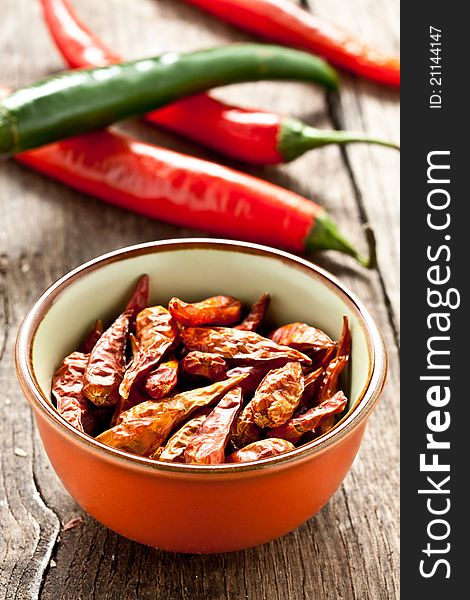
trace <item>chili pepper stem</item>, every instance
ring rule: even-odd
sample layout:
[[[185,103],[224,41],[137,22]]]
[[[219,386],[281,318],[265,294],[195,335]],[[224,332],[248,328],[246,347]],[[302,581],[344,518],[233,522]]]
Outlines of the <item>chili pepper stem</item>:
[[[294,118],[285,118],[279,128],[278,143],[278,150],[286,162],[293,160],[309,150],[332,144],[365,143],[373,144],[393,148],[399,151],[399,146],[393,142],[369,136],[363,133],[338,130],[323,130],[311,127],[299,120]]]
[[[367,268],[374,268],[376,264],[375,239],[370,229],[368,229],[367,241],[369,246],[369,256],[365,257],[341,234],[334,222],[325,211],[321,211],[316,217],[314,225],[304,241],[306,250],[335,250],[344,253],[353,257],[363,266]]]

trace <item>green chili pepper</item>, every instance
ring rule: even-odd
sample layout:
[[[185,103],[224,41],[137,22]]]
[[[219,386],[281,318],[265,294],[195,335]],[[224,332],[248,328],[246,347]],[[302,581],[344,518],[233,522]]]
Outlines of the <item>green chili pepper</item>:
[[[171,54],[93,69],[66,72],[18,90],[0,101],[0,153],[14,154],[81,133],[103,127],[122,119],[142,114],[183,97],[212,88],[233,83],[266,79],[302,80],[318,83],[330,89],[337,87],[337,77],[335,71],[320,59],[310,54],[278,46],[255,44],[235,44],[227,46],[184,54]]]

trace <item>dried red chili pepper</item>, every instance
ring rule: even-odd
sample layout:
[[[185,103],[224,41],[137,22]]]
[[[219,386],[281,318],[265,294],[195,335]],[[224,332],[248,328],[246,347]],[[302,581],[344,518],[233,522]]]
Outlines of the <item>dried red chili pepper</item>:
[[[103,326],[101,320],[97,320],[93,328],[86,337],[79,350],[85,354],[89,354],[96,344],[96,343],[101,336],[103,332]]]
[[[286,189],[210,162],[176,153],[129,137],[112,130],[104,130],[79,136],[16,155],[15,159],[37,171],[85,193],[93,195],[114,205],[180,226],[204,229],[223,236],[279,246],[297,252],[331,249],[346,253],[368,268],[375,266],[375,248],[372,238],[368,240],[370,255],[368,259],[362,257],[341,234],[329,215],[317,204]],[[9,93],[0,83],[0,99]]]
[[[288,0],[185,0],[189,3],[199,7],[234,25],[268,39],[287,45],[317,53],[325,58],[333,64],[359,75],[380,83],[396,87],[400,86],[400,60],[396,57],[387,55],[371,48],[357,38],[330,22],[324,21]]]
[[[129,320],[146,300],[149,282],[146,276],[140,279],[126,310],[97,341],[90,354],[76,352],[64,359],[53,378],[53,394],[59,412],[78,429],[97,436],[99,440],[113,447],[156,459],[203,464],[218,464],[224,461],[225,454],[260,441],[230,461],[239,462],[274,455],[288,449],[302,437],[308,442],[334,427],[337,414],[344,411],[348,401],[342,391],[337,391],[338,379],[351,354],[351,337],[347,317],[343,319],[341,338],[337,344],[322,339],[322,332],[305,324],[294,323],[275,331],[278,339],[314,352],[317,363],[334,353],[326,368],[313,366],[312,360],[297,349],[286,346],[247,330],[224,327],[191,327],[186,329],[174,319],[168,310],[160,306],[146,308],[138,313],[136,320],[136,336],[130,334],[133,356],[123,380],[128,376],[132,394],[120,398],[109,426],[113,406],[109,400],[116,377],[125,366],[125,346]],[[178,339],[180,332],[186,348],[208,346],[216,353],[192,350],[188,355],[175,348],[186,373],[220,379],[210,386],[191,390],[168,397],[177,382],[178,362],[172,352],[162,365],[159,361]],[[92,380],[92,391],[99,400],[94,406],[86,397],[87,373]],[[98,323],[85,340],[85,347],[91,347],[102,328]],[[241,412],[243,395],[253,393],[253,397]],[[242,366],[227,370],[231,361],[239,361]],[[160,447],[173,430],[173,435],[164,448]],[[196,420],[187,418],[194,412],[199,416]],[[268,429],[269,440],[260,440]],[[149,393],[161,401],[148,400]],[[207,408],[218,401],[218,405],[212,410]],[[222,372],[227,378],[220,382]]]
[[[304,376],[304,391],[298,408],[310,407],[312,400],[319,388],[322,378],[324,371],[321,367],[305,375]]]
[[[161,364],[155,369],[150,372],[146,379],[145,386],[145,391],[152,399],[156,400],[168,397],[177,384],[178,380],[178,372],[179,366],[177,361],[174,359]]]
[[[236,447],[240,448],[256,441],[260,439],[262,432],[261,428],[255,423],[255,413],[250,402],[243,409],[236,421],[232,433],[232,438]]]
[[[187,354],[181,362],[181,371],[187,375],[194,375],[198,377],[205,377],[213,381],[225,377],[225,373],[228,368],[227,361],[216,354],[211,354],[208,352],[202,352],[194,351]]]
[[[322,375],[323,369],[319,368],[313,371],[312,371],[305,375],[304,380],[304,394],[311,394],[313,390],[318,383],[319,378]]]
[[[117,425],[99,435],[96,439],[109,446],[130,452],[139,455],[148,456],[154,453],[158,447],[162,445],[173,428],[197,409],[214,403],[242,381],[243,376],[218,382],[206,387],[187,391],[163,401],[145,401],[124,412],[119,416]]]
[[[319,352],[328,350],[337,346],[326,333],[319,329],[311,326],[305,323],[296,322],[281,327],[272,332],[269,338],[279,344],[289,346],[309,355],[312,356]]]
[[[337,390],[339,377],[344,369],[349,360],[351,349],[351,337],[349,329],[347,317],[343,317],[343,327],[341,336],[334,359],[329,363],[325,370],[325,374],[321,383],[318,396],[319,396],[319,402],[322,402],[333,395]]]
[[[200,426],[205,420],[210,411],[208,410],[203,410],[199,415],[189,420],[183,425],[168,439],[167,443],[156,450],[149,458],[157,460],[172,462],[184,462],[184,453],[188,444]]]
[[[133,291],[126,307],[126,310],[130,310],[136,315],[144,309],[149,306],[150,292],[149,288],[150,284],[149,276],[147,274],[143,274],[138,280]]]
[[[181,333],[181,338],[187,350],[215,353],[226,359],[241,361],[248,363],[263,361],[273,361],[277,359],[295,361],[310,364],[311,359],[299,352],[286,346],[281,346],[270,340],[261,336],[254,332],[239,330],[232,328],[215,327],[213,328],[189,328]]]
[[[233,432],[233,440],[238,447],[244,446],[260,439],[262,427],[272,426],[268,423],[275,423],[279,424],[290,418],[301,399],[304,387],[302,371],[299,363],[288,363],[284,367],[270,371],[266,374],[256,390],[253,398],[244,408],[236,421]],[[247,379],[254,376],[251,373]],[[246,379],[240,386],[244,386]]]
[[[150,298],[149,277],[146,273],[139,278],[126,307],[126,310],[132,311],[132,316],[129,329],[134,330],[135,326],[135,320],[138,313],[149,306]]]
[[[220,401],[200,426],[188,444],[184,453],[185,462],[192,464],[222,464],[225,460],[225,449],[227,445],[233,423],[242,405],[242,389],[238,387],[228,392]]]
[[[244,395],[250,395],[255,392],[261,381],[272,366],[269,362],[264,363],[258,363],[248,366],[235,367],[226,372],[226,377],[233,377],[245,373],[246,377],[241,384]]]
[[[85,338],[79,352],[75,352],[65,358],[55,373],[52,384],[52,394],[55,399],[58,412],[70,423],[79,430],[91,435],[97,435],[104,422],[109,423],[110,411],[108,407],[97,407],[87,399],[83,393],[83,376],[89,360],[90,353],[103,333],[102,320],[97,320],[95,325]]]
[[[161,306],[154,306],[142,310],[138,315],[136,321],[136,332],[138,343],[138,351],[130,366],[126,371],[119,390],[121,398],[121,411],[125,411],[133,405],[131,394],[134,385],[151,371],[159,362],[168,350],[174,345],[178,335],[178,329],[176,324],[168,310]]]
[[[139,351],[139,342],[133,333],[129,334],[129,339],[131,346],[132,355],[133,359],[138,355]]]
[[[323,435],[333,428],[335,424],[336,420],[336,416],[332,415],[328,417],[327,417],[321,421],[319,425],[317,426],[316,431],[319,437],[319,435]]]
[[[338,357],[343,356],[349,360],[349,357],[351,353],[351,334],[350,332],[348,319],[345,315],[343,318],[343,324],[341,336],[338,344],[336,356]]]
[[[142,389],[141,385],[137,385],[133,387],[131,397],[126,401],[129,406],[129,408],[150,400],[150,399],[145,389]],[[119,418],[122,412],[123,401],[121,397],[118,402],[114,407],[114,411],[106,429],[113,427],[119,422]]]
[[[260,440],[252,443],[234,452],[226,458],[226,463],[235,463],[250,462],[275,456],[294,450],[295,446],[289,441],[283,439],[269,438],[271,439]]]
[[[318,402],[320,403],[334,395],[337,390],[339,376],[348,362],[346,356],[340,356],[331,361],[325,371],[325,373],[321,382],[318,394]]]
[[[289,362],[283,367],[269,371],[261,382],[252,399],[249,403],[246,408],[250,408],[253,414],[253,419],[256,425],[261,428],[275,427],[284,423],[291,418],[301,399],[304,389],[304,379],[301,364],[297,362]]]
[[[310,368],[315,370],[319,368],[326,369],[329,364],[335,355],[337,350],[338,345],[336,342],[332,347],[327,349],[323,352],[318,352],[312,359],[312,364]]]
[[[127,311],[121,314],[114,322],[102,335],[90,353],[89,360],[83,378],[83,391],[86,397],[98,406],[110,406],[116,404],[119,399],[119,389],[125,370],[125,348],[131,312]]]
[[[177,421],[184,414],[182,408],[173,400],[167,403],[163,402],[147,401],[142,402],[118,416],[118,424],[100,434],[96,439],[109,446],[130,452],[138,455],[147,456],[153,453],[165,440]],[[125,414],[125,420],[122,419]]]
[[[242,306],[240,301],[231,297],[220,295],[208,298],[200,302],[194,303],[187,303],[175,297],[171,298],[168,305],[168,309],[175,320],[186,326],[196,327],[202,325],[231,325],[240,319]]]
[[[73,426],[80,431],[85,432],[89,431],[86,421],[86,416],[88,412],[88,403],[87,399],[83,393],[83,377],[89,358],[88,354],[81,352],[73,352],[64,359],[55,372],[52,384],[52,394],[56,402],[56,408],[60,415]]]
[[[241,323],[234,328],[236,329],[248,331],[257,331],[261,325],[265,316],[267,310],[271,299],[269,293],[263,293],[257,301],[253,305],[249,313]]]
[[[91,402],[88,401],[88,411],[85,416],[84,421],[85,432],[91,436],[95,437],[105,430],[109,428],[113,412],[113,407],[105,406],[97,406]]]
[[[319,426],[324,419],[342,412],[347,404],[347,399],[342,391],[338,391],[335,395],[309,410],[303,414],[292,418],[283,424],[270,430],[267,436],[277,438],[283,438],[293,443],[297,443],[303,434],[314,430]]]

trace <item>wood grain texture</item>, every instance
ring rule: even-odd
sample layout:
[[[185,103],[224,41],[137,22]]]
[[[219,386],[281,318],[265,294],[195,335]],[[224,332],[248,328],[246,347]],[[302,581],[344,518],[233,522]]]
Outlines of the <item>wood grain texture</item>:
[[[397,334],[399,323],[399,264],[400,258],[398,189],[396,184],[399,165],[399,154],[384,149],[361,145],[350,145],[342,149],[343,161],[350,174],[356,198],[361,210],[361,217],[364,222],[370,223],[378,238],[378,257],[382,279],[382,285],[388,302],[391,322]],[[329,100],[329,108],[336,127],[364,131],[399,142],[400,128],[397,90],[389,89],[344,73],[342,77],[343,86],[340,95],[333,95]],[[349,3],[342,0],[305,0],[309,8],[319,16],[332,19],[373,46],[396,55],[399,50],[399,2],[372,2],[368,0],[355,0]]]
[[[114,534],[83,513],[65,491],[48,463],[28,408],[14,377],[13,346],[18,325],[35,298],[54,280],[82,262],[107,251],[138,242],[203,233],[146,220],[69,190],[10,161],[0,163],[0,437],[2,463],[0,482],[0,599],[82,600],[97,599],[231,600],[245,599],[395,600],[398,596],[398,381],[396,331],[398,320],[398,160],[392,151],[353,146],[342,152],[332,146],[310,154],[285,167],[249,170],[257,175],[285,185],[321,202],[359,246],[366,247],[362,223],[370,222],[378,239],[380,272],[367,273],[351,261],[330,252],[314,259],[335,273],[364,301],[379,323],[389,352],[390,374],[382,401],[372,417],[357,460],[337,494],[317,516],[284,538],[244,552],[213,556],[177,555],[141,546]],[[251,38],[176,0],[74,0],[79,14],[113,47],[129,59],[170,49],[183,50]],[[397,138],[398,95],[344,75],[342,92],[337,99],[327,99],[321,90],[306,85],[262,83],[236,86],[216,92],[222,97],[237,102],[274,109],[303,118],[320,127],[344,125]],[[32,0],[3,0],[0,30],[1,82],[12,86],[24,84],[63,67],[42,23],[38,3]],[[386,49],[396,48],[398,2],[317,0],[312,5],[318,13],[338,21]],[[151,141],[210,158],[221,157],[138,123],[125,123],[125,128]],[[84,516],[83,525],[64,531],[64,525],[75,516]]]

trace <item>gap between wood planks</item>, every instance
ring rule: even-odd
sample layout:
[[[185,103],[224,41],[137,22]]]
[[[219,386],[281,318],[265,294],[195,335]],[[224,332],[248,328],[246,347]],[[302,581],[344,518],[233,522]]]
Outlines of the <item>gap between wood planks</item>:
[[[363,201],[362,197],[346,146],[340,146],[339,148],[342,160],[349,178],[354,194],[354,198],[357,205],[363,227],[369,229],[374,239],[376,238],[374,230],[369,220],[367,210]],[[378,260],[376,268],[389,323],[392,331],[395,344],[398,350],[400,349],[399,334],[399,328],[395,316],[391,300],[386,288],[385,281]],[[345,125],[342,113],[341,96],[337,93],[326,93],[326,100],[329,116],[334,128],[337,130],[345,129]],[[299,0],[299,4],[310,12],[314,12],[311,0]]]
[[[363,227],[369,229],[375,240],[376,237],[373,228],[368,217],[367,211],[353,170],[346,146],[340,146],[339,148],[342,160],[349,178],[354,194],[354,198],[356,202]],[[399,331],[392,305],[385,283],[378,259],[376,268],[389,323],[393,333],[393,338],[398,350],[400,349],[399,338]],[[339,93],[327,93],[326,100],[330,119],[335,129],[339,130],[346,128],[341,115],[341,99]]]

